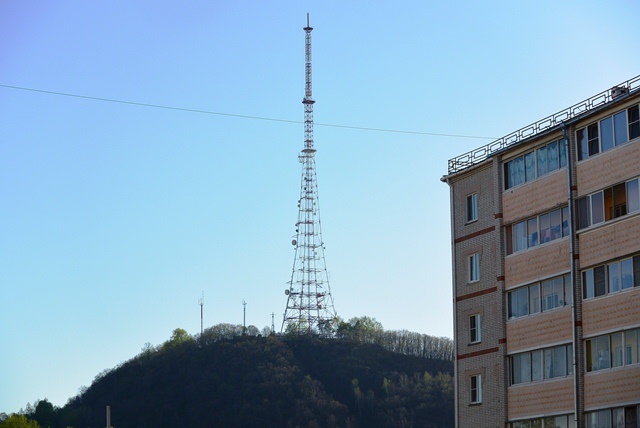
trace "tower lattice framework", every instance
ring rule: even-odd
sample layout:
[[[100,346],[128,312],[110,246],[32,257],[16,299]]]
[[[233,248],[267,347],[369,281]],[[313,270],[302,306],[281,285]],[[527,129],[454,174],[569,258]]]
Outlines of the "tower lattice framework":
[[[305,33],[305,96],[302,102],[304,106],[304,147],[299,155],[299,160],[302,165],[302,173],[296,230],[292,243],[295,249],[294,262],[289,287],[285,292],[288,297],[283,320],[282,331],[317,334],[327,337],[333,333],[332,324],[336,316],[325,261],[319,210],[318,194],[313,133],[313,107],[315,102],[312,97],[311,34],[312,28],[309,24],[309,17],[307,13],[307,25],[304,29]]]

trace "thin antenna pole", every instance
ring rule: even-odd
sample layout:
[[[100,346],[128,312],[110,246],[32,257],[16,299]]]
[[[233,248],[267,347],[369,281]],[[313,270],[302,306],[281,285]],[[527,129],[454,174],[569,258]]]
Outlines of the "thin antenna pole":
[[[274,334],[275,334],[275,325],[274,321],[275,313],[272,312],[271,315],[272,319],[271,328],[271,333]]]
[[[243,303],[243,332],[246,331],[246,304],[247,304],[243,299],[242,305]]]
[[[201,337],[203,333],[203,314],[204,296],[204,292],[202,292],[202,296],[200,300],[199,298],[200,311],[201,319]]]

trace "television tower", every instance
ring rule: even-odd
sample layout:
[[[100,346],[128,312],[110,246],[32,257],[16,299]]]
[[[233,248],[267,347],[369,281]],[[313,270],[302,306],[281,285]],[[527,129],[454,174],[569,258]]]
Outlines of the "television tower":
[[[304,147],[299,155],[299,160],[302,165],[302,174],[298,207],[298,220],[292,242],[295,252],[292,274],[285,293],[288,297],[281,330],[303,334],[318,334],[322,336],[330,336],[333,332],[332,324],[336,316],[330,289],[325,262],[319,212],[318,194],[313,135],[313,107],[315,102],[312,97],[311,31],[314,29],[309,25],[309,14],[307,14],[307,25],[304,29],[305,33],[305,95],[302,102],[304,106]]]

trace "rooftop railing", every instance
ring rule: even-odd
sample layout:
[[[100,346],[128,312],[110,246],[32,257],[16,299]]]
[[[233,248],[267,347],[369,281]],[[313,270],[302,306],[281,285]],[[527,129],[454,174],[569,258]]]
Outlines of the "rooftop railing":
[[[635,77],[587,99],[581,102],[520,129],[486,145],[463,154],[449,160],[448,165],[448,174],[452,174],[477,164],[481,162],[494,153],[525,139],[561,124],[561,123],[609,102],[621,95],[628,93],[636,89],[640,88],[640,76]]]

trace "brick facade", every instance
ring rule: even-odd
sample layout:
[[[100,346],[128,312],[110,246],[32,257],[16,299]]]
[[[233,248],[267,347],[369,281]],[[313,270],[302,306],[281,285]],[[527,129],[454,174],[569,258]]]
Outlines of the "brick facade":
[[[624,407],[640,417],[640,362],[636,361],[623,366],[586,373],[585,339],[611,333],[640,327],[640,286],[585,300],[582,295],[582,270],[621,259],[640,255],[640,210],[576,231],[576,199],[640,176],[640,137],[578,162],[576,131],[640,103],[640,89],[608,103],[539,135],[535,135],[488,157],[485,161],[442,178],[450,187],[451,204],[454,308],[456,362],[456,427],[506,427],[514,421],[533,419],[553,415],[570,415],[577,428],[585,426],[585,413],[606,408]],[[514,224],[564,207],[574,214],[570,233],[548,242],[507,254],[506,249],[507,229]],[[559,276],[570,277],[573,304],[524,314],[507,320],[509,291]],[[505,163],[560,139],[565,135],[570,158],[567,166],[508,189],[504,187]],[[574,374],[511,385],[510,372],[514,354],[547,349],[566,344],[573,352],[569,359]],[[478,194],[478,219],[467,222],[467,196]],[[482,378],[482,402],[471,403],[471,377]],[[477,315],[481,318],[481,340],[471,343],[470,318]],[[480,278],[471,282],[469,257],[475,254],[479,256]]]

